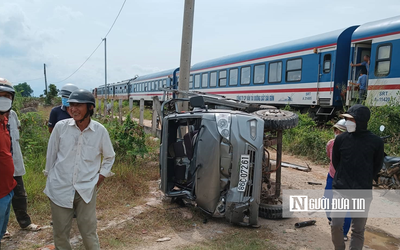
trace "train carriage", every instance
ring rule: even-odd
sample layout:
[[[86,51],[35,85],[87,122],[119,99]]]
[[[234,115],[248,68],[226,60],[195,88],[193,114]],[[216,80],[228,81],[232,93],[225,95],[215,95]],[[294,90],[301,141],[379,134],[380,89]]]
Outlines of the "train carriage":
[[[357,101],[358,93],[354,87],[350,87],[349,82],[357,82],[360,67],[350,67],[350,62],[359,63],[364,55],[370,55],[367,103],[371,105],[384,105],[394,98],[398,98],[400,87],[399,55],[400,51],[400,16],[350,27],[306,38],[194,64],[191,68],[189,87],[190,91],[198,91],[225,96],[231,98],[253,103],[268,104],[279,106],[290,105],[323,116],[331,116],[336,109],[342,109],[344,105],[350,106]],[[165,92],[163,88],[178,88],[178,68],[130,79],[127,83],[123,82],[108,86],[109,97],[115,99],[124,98],[129,94],[129,98],[135,101],[142,99],[146,101],[152,101],[152,97],[157,96],[162,101],[172,96],[171,92]],[[98,98],[104,98],[105,91],[104,86],[100,86],[96,91]],[[125,86],[128,93],[124,92]]]
[[[350,62],[360,63],[365,55],[370,55],[370,64],[368,70],[368,89],[366,102],[370,105],[378,106],[387,105],[392,98],[399,100],[398,96],[400,88],[400,16],[390,18],[364,24],[358,27],[352,35]],[[349,84],[346,99],[346,105],[350,105],[357,101],[358,97],[358,92],[354,87]],[[349,82],[356,82],[360,71],[360,67],[351,67],[349,71]]]
[[[290,42],[276,45],[252,51],[195,64],[191,69],[190,89],[214,94],[218,94],[248,102],[305,107],[315,106],[320,107],[317,113],[321,114],[332,113],[335,107],[342,107],[341,89],[346,88],[347,76],[347,65],[350,52],[350,44],[351,36],[357,25],[348,28]]]
[[[177,78],[178,69],[172,69],[164,71],[143,76],[140,76],[131,82],[131,87],[130,91],[129,98],[135,101],[138,101],[143,98],[146,101],[152,101],[153,96],[158,96],[161,101],[169,97],[172,93],[166,93],[162,89],[166,88],[170,88],[176,86]]]

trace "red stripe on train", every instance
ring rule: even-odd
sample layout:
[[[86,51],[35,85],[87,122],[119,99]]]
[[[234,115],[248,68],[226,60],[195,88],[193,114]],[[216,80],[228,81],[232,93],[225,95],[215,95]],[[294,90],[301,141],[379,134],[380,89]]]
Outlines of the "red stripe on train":
[[[395,84],[393,85],[372,85],[368,86],[368,90],[399,90],[400,88],[400,84]]]

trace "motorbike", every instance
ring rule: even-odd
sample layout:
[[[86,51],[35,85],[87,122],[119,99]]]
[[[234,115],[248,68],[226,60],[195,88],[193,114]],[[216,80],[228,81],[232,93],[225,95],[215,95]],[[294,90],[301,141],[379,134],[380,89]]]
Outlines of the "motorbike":
[[[374,186],[382,187],[388,189],[400,189],[400,157],[392,156],[388,156],[385,152],[385,155],[382,168],[378,174],[374,181]],[[380,137],[384,140],[384,143],[386,143],[386,139],[390,137],[391,136],[389,136]],[[383,132],[385,128],[385,126],[381,125],[380,127],[380,131]]]

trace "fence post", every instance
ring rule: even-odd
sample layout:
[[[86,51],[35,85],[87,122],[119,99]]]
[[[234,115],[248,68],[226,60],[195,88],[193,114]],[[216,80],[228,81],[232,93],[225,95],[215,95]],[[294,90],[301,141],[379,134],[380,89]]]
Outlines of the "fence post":
[[[157,115],[156,105],[154,101],[153,100],[152,113],[152,129],[151,127],[152,135],[154,136],[158,135],[156,134],[158,125],[157,122],[157,117],[158,113]]]
[[[104,99],[104,119],[107,115],[107,101],[108,100]]]
[[[114,99],[112,99],[111,102],[111,118],[114,119]]]
[[[162,113],[161,108],[161,104],[159,100],[158,96],[154,96],[156,97],[153,97],[153,106],[155,110],[156,114],[159,118],[159,123],[161,127],[162,125],[162,123],[161,116],[162,118],[161,111]],[[157,127],[159,127],[158,125],[157,123]]]
[[[133,107],[133,99],[129,99],[129,111],[131,121],[133,117],[132,111]]]
[[[144,115],[144,99],[142,99],[144,98],[140,99],[140,112],[139,121],[139,125],[142,125],[143,127]]]
[[[121,125],[123,123],[122,110],[122,99],[119,99],[119,119]]]
[[[97,112],[100,117],[101,115],[101,99],[98,99],[98,104],[97,108],[98,112]]]

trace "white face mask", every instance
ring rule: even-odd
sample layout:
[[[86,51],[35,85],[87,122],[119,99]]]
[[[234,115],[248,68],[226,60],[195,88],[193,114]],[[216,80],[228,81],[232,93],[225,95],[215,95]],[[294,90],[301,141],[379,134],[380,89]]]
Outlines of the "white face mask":
[[[348,120],[346,120],[345,125],[347,129],[347,132],[351,133],[356,131],[356,123],[352,121]]]
[[[12,101],[12,100],[6,97],[2,96],[0,96],[0,112],[6,112],[10,110],[11,109]]]

